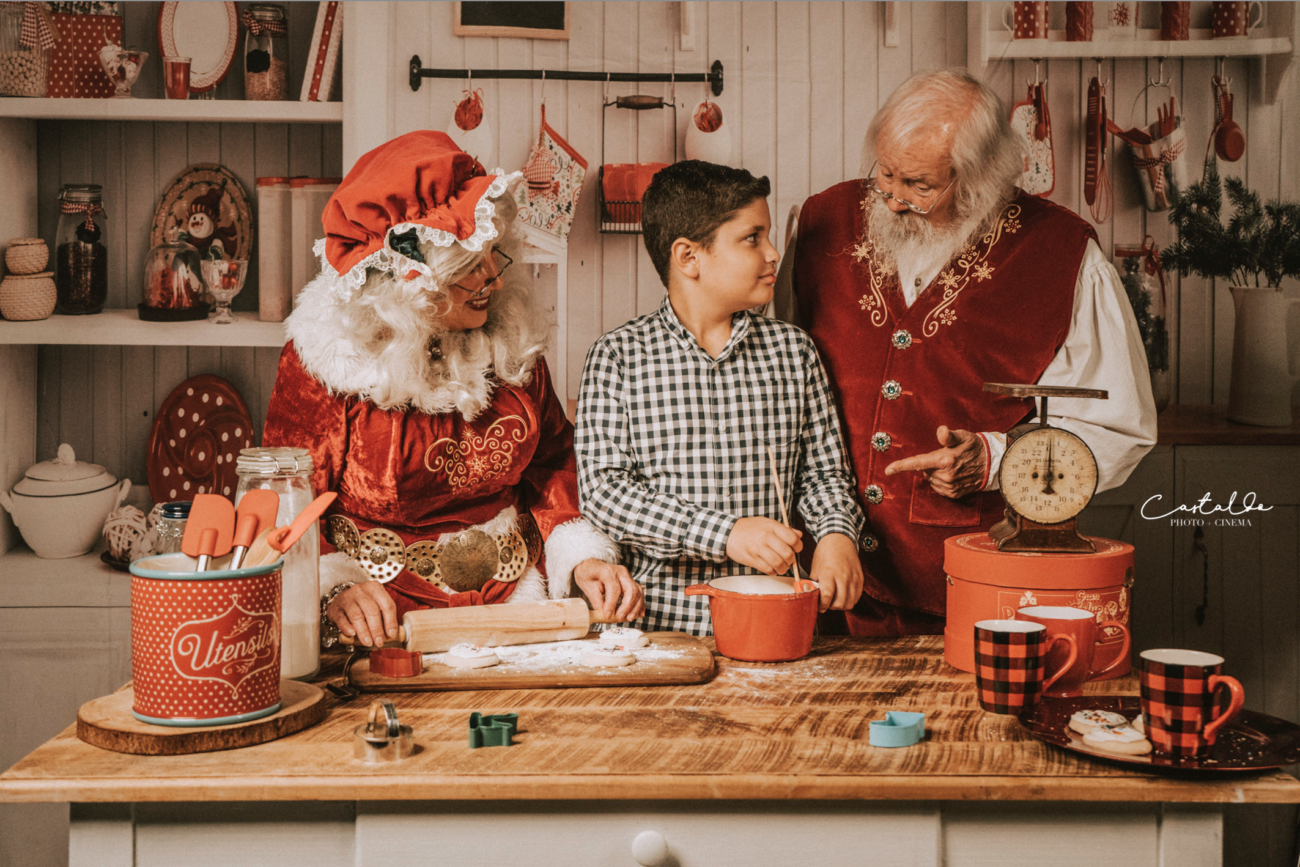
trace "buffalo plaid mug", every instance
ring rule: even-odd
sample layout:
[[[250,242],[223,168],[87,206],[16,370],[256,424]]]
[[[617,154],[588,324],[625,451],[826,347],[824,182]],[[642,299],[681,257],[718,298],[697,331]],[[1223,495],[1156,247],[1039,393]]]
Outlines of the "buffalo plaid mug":
[[[1044,624],[1015,620],[984,620],[974,624],[975,671],[980,706],[989,713],[1016,714],[1039,701],[1045,688],[1049,687],[1076,662],[1077,648],[1073,637],[1064,634],[1049,637]],[[1068,646],[1067,657],[1060,669],[1045,678],[1047,650],[1059,642]]]
[[[1239,680],[1220,674],[1224,660],[1217,655],[1193,650],[1156,649],[1142,652],[1140,677],[1141,707],[1148,736],[1157,752],[1177,756],[1195,756],[1215,743],[1218,732],[1240,712],[1244,703],[1244,692]],[[1219,687],[1226,687],[1230,696],[1227,709],[1216,714]]]

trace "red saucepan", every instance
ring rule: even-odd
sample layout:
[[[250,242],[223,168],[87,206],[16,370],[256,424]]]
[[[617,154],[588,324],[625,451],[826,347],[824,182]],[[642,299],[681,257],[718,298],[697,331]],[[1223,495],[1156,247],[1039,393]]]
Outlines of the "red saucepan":
[[[708,595],[718,653],[732,659],[756,662],[776,662],[800,659],[810,652],[818,610],[820,593],[816,582],[803,579],[791,583],[785,579],[756,575],[733,575],[714,579],[706,583],[689,586],[684,591],[686,595]]]

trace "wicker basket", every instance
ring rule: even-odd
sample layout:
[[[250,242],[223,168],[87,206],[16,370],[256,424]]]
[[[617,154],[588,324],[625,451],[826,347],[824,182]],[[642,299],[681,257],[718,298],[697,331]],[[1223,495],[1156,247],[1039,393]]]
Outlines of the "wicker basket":
[[[10,241],[5,254],[5,262],[10,272],[19,275],[34,275],[42,271],[47,265],[49,258],[49,249],[41,238],[17,238]]]
[[[42,272],[28,275],[10,274],[0,282],[0,314],[6,319],[19,321],[47,319],[54,310],[57,298],[56,288],[52,272]]]

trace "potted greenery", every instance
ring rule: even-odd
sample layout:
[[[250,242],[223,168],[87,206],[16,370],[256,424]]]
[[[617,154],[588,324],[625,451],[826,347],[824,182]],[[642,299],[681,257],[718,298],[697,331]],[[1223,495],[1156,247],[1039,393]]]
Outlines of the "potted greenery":
[[[1276,199],[1266,204],[1237,177],[1221,182],[1214,159],[1207,162],[1204,178],[1184,191],[1170,212],[1170,222],[1178,231],[1178,240],[1164,249],[1160,258],[1164,270],[1228,281],[1233,299],[1235,315],[1233,354],[1228,417],[1243,424],[1283,427],[1292,423],[1291,393],[1300,373],[1288,366],[1287,315],[1289,308],[1300,303],[1283,296],[1280,282],[1287,277],[1300,277],[1300,203],[1284,203]],[[1225,186],[1231,212],[1225,215],[1223,204]]]

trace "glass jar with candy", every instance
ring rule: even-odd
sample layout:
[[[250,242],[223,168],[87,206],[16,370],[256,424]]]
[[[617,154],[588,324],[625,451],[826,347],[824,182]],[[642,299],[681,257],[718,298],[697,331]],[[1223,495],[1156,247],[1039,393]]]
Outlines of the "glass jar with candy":
[[[72,315],[97,314],[103,309],[107,296],[108,252],[106,237],[107,229],[102,198],[102,186],[95,184],[69,184],[62,187],[59,194],[60,215],[55,240],[57,313]]]

